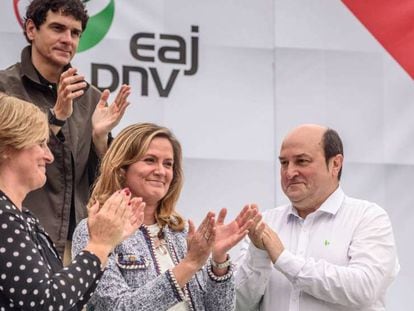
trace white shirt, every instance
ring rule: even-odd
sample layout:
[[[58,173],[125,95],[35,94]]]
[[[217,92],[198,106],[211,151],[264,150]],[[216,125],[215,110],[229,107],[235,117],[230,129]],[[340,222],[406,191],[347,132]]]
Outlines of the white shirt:
[[[236,261],[238,268],[236,276],[237,310],[288,311],[314,311],[357,310],[362,311],[385,310],[384,298],[386,290],[399,271],[399,267],[391,224],[386,212],[376,204],[347,197],[339,187],[319,208],[304,219],[298,216],[296,209],[289,205],[270,210],[264,213],[264,220],[279,236],[285,248],[274,265],[266,253],[245,241],[240,256]]]

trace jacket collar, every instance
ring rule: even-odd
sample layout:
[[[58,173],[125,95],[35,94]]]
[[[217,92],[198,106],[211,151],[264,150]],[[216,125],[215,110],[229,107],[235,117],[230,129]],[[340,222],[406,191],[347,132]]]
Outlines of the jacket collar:
[[[32,62],[31,55],[31,45],[28,45],[22,50],[21,55],[21,78],[25,78],[39,85],[45,86],[46,84],[46,86],[49,84],[42,83],[42,80],[47,81],[44,77],[40,78],[40,74],[33,64]],[[64,67],[63,71],[65,71],[70,68],[72,67],[70,63]]]

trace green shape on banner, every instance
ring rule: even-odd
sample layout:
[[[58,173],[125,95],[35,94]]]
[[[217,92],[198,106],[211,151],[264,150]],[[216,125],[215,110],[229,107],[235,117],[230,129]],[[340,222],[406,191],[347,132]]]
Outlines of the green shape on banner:
[[[115,0],[111,0],[109,4],[99,13],[89,18],[87,26],[85,30],[82,34],[79,45],[77,51],[82,52],[91,48],[98,44],[106,35],[111,27],[115,12]],[[90,0],[84,0],[85,3]]]

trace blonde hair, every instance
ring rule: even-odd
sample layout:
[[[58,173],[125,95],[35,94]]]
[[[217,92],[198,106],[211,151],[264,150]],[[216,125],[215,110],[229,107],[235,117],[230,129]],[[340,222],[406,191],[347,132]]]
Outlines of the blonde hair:
[[[9,147],[19,150],[39,142],[49,137],[49,128],[46,114],[40,110],[37,106],[28,102],[0,92],[0,155],[3,155]]]
[[[176,231],[182,231],[184,228],[184,219],[176,212],[175,207],[181,191],[183,183],[182,156],[181,145],[169,129],[150,123],[142,123],[128,126],[114,139],[102,160],[99,177],[96,181],[88,206],[90,206],[97,201],[102,204],[107,200],[112,193],[126,187],[125,182],[124,173],[130,165],[141,159],[147,151],[152,140],[157,137],[162,137],[169,140],[173,148],[173,178],[166,194],[160,201],[155,214],[157,223],[163,228],[166,224],[172,229]]]

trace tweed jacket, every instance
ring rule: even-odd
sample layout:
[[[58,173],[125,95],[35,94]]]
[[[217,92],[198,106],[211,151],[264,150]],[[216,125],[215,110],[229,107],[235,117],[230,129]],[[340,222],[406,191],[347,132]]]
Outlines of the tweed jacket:
[[[62,255],[68,236],[70,220],[73,231],[77,223],[88,215],[85,208],[89,195],[89,186],[93,183],[99,159],[94,150],[92,139],[92,128],[91,117],[100,98],[100,92],[92,85],[82,96],[74,100],[72,115],[61,129],[58,135],[50,134],[49,147],[55,158],[54,162],[46,166],[47,183],[41,188],[29,193],[23,204],[36,215],[54,242],[60,255]],[[0,90],[8,94],[33,103],[45,112],[49,109],[54,107],[57,98],[56,86],[42,82],[32,63],[30,45],[22,50],[20,62],[4,70],[0,70]],[[70,214],[73,207],[75,213]]]
[[[150,238],[146,227],[142,226],[132,236],[114,249],[108,261],[107,267],[95,292],[88,304],[88,310],[110,311],[117,310],[130,311],[134,310],[157,311],[167,310],[182,300],[168,271],[160,273]],[[231,269],[229,277],[221,281],[215,280],[207,274],[207,269],[212,269],[207,264],[187,283],[188,295],[190,297],[189,310],[232,311],[235,307],[235,289],[234,280]],[[163,233],[176,264],[185,256],[187,248],[186,236],[188,232],[175,232],[166,227]],[[76,229],[74,235],[72,252],[74,256],[82,250],[88,241],[88,232],[86,220],[82,220]],[[119,262],[120,256],[137,259],[140,265],[131,269],[123,269]]]

